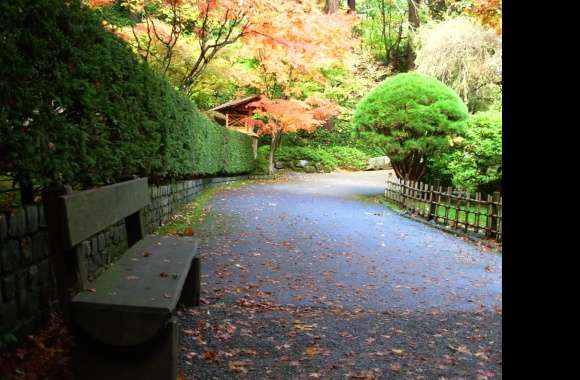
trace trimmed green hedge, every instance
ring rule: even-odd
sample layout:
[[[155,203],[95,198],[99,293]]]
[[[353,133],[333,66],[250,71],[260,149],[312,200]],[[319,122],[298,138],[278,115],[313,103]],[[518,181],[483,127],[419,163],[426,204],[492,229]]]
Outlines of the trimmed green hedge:
[[[77,0],[66,2],[59,0],[16,0],[0,3],[3,21],[0,25],[0,62],[0,174],[25,175],[41,187],[55,182],[68,183],[84,187],[113,182],[132,174],[147,176],[157,180],[250,172],[254,166],[250,137],[220,127],[203,116],[193,103],[135,57],[127,45],[102,27],[97,17]]]
[[[356,148],[340,146],[336,146],[324,148],[319,148],[296,146],[281,146],[276,153],[276,161],[291,161],[306,160],[315,163],[319,163],[327,171],[331,171],[338,168],[352,170],[362,170],[366,168],[369,156]],[[264,172],[266,171],[267,163],[267,158],[269,151],[269,146],[262,146],[259,150],[259,160]]]

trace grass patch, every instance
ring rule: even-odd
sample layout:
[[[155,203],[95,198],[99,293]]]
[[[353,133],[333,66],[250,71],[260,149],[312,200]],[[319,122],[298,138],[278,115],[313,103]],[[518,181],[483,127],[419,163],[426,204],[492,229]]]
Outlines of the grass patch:
[[[380,194],[378,195],[355,195],[355,198],[360,201],[367,203],[381,204],[390,208],[397,212],[401,212],[406,211],[397,204],[386,199],[385,199],[384,195]]]
[[[446,208],[438,205],[436,209],[437,218],[436,222],[440,223],[444,223],[446,219],[453,221],[457,218],[459,224],[464,224],[467,218],[468,223],[471,225],[475,225],[476,221],[476,214],[478,211],[477,207],[472,205],[468,209],[465,205],[461,205],[459,211],[454,208],[448,208],[446,217]],[[397,212],[401,212],[408,211],[412,213],[416,213],[416,210],[427,212],[430,203],[416,201],[416,207],[408,210],[399,205],[398,203],[385,199],[384,195],[380,194],[381,195],[358,195],[354,198],[364,202],[384,205]],[[487,223],[487,207],[479,207],[479,226],[486,227]]]
[[[457,220],[458,224],[465,224],[466,219],[469,225],[474,225],[478,222],[479,227],[487,227],[487,216],[488,210],[486,206],[480,206],[470,205],[468,208],[466,204],[461,204],[457,210],[457,205],[451,205],[453,206],[448,208],[441,206],[437,206],[435,212],[437,216],[436,222],[441,223],[445,223],[445,220],[453,221]],[[428,212],[429,203],[425,202],[415,201],[415,208],[408,210],[412,212],[416,210],[419,214]],[[476,213],[480,213],[478,221],[477,219]]]
[[[195,228],[204,221],[206,216],[211,208],[210,202],[213,197],[222,192],[242,187],[253,181],[244,180],[206,188],[199,193],[193,201],[183,206],[171,217],[167,223],[159,227],[154,234],[164,235],[185,236],[192,236]]]

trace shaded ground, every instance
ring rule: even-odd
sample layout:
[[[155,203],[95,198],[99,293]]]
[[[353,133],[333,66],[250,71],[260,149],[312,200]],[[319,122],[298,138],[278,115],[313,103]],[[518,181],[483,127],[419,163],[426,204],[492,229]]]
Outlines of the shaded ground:
[[[395,378],[430,379],[501,379],[501,256],[483,250],[453,236],[403,217],[381,206],[357,201],[354,196],[382,193],[386,172],[360,172],[292,176],[289,182],[256,184],[221,193],[212,202],[207,218],[197,232],[202,238],[204,307],[183,311],[182,368],[187,378],[206,379],[248,378],[257,379],[384,379]]]

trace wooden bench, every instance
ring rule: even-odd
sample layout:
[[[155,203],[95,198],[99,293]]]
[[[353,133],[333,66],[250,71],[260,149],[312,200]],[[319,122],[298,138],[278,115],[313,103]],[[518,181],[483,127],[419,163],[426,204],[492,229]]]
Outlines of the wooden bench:
[[[76,338],[74,365],[79,379],[177,379],[179,353],[179,329],[175,313],[178,305],[195,306],[199,304],[200,290],[200,260],[197,254],[198,241],[194,238],[145,235],[142,210],[150,203],[149,189],[146,177],[91,190],[73,193],[67,188],[47,192],[45,201],[51,249],[53,253],[59,291],[65,312],[65,317]],[[88,279],[87,265],[80,249],[83,241],[124,219],[129,249],[92,281]]]

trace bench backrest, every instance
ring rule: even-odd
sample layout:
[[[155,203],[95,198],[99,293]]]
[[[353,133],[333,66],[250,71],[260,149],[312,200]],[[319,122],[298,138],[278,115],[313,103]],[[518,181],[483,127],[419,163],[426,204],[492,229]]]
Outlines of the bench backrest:
[[[140,215],[140,210],[150,204],[150,197],[147,177],[137,179],[89,190],[60,196],[61,209],[64,215],[63,221],[65,225],[63,239],[66,248],[71,248],[88,238],[125,218],[125,221],[130,245],[143,238],[144,234],[143,225]]]

